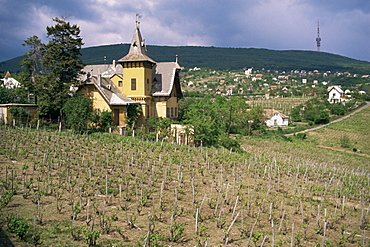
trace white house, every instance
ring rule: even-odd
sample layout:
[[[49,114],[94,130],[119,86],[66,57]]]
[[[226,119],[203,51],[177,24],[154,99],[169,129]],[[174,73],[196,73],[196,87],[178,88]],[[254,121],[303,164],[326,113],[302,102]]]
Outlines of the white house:
[[[4,87],[8,89],[14,89],[20,87],[20,83],[16,80],[13,78],[9,76],[11,76],[9,72],[7,72],[4,78],[0,79],[1,80]]]
[[[265,109],[264,112],[265,122],[267,127],[273,127],[288,126],[289,122],[289,117],[276,110],[272,109]]]
[[[252,69],[254,68],[249,68],[245,70],[245,74],[248,78],[252,73]]]
[[[347,101],[349,100],[345,97],[344,91],[338,86],[332,86],[328,88],[328,101],[331,103],[337,103]]]

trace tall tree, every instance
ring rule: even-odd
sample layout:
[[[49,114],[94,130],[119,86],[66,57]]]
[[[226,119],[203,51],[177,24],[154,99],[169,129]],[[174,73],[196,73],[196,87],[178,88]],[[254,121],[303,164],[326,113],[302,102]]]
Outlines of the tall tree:
[[[39,37],[35,35],[34,36],[27,38],[22,45],[25,46],[29,46],[29,51],[24,54],[28,57],[21,61],[21,64],[30,75],[32,81],[34,82],[34,77],[42,72],[42,60],[41,62],[42,54],[42,49],[43,43],[42,45],[41,39],[37,38]]]
[[[69,95],[71,86],[79,86],[78,77],[84,65],[82,63],[80,50],[83,44],[82,38],[80,36],[80,29],[77,25],[73,25],[66,21],[65,18],[54,18],[56,25],[47,28],[47,36],[49,39],[49,43],[43,46],[44,52],[42,59],[43,64],[45,67],[47,75],[38,85],[40,94],[39,101],[44,101],[39,104],[40,115],[51,115],[55,116],[61,114],[61,110]]]
[[[40,39],[35,35],[30,37],[24,41],[23,46],[29,46],[29,51],[25,54],[27,57],[21,61],[21,66],[26,70],[21,73],[21,85],[23,90],[27,95],[29,99],[30,94],[36,94],[36,82],[43,71],[43,67],[41,59],[42,57],[42,49],[43,45]]]

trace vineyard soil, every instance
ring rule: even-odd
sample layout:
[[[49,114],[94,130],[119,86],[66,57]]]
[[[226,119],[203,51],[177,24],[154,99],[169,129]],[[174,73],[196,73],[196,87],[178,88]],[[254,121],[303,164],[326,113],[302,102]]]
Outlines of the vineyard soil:
[[[15,246],[34,246],[30,239],[23,240],[12,231],[9,219],[11,215],[28,220],[30,234],[39,236],[38,246],[242,246],[367,246],[370,242],[369,223],[370,193],[369,158],[342,153],[338,156],[334,151],[320,149],[309,143],[298,140],[292,142],[257,139],[246,139],[243,143],[244,153],[237,153],[224,149],[190,147],[161,142],[153,142],[110,134],[77,135],[70,132],[52,132],[44,130],[14,128],[0,125],[0,164],[1,226]],[[4,197],[10,191],[15,193],[7,204]]]

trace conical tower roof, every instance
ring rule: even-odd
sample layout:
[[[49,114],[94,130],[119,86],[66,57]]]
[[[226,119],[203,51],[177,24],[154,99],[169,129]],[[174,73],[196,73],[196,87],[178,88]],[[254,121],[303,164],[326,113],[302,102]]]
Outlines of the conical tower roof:
[[[136,61],[147,61],[153,63],[157,63],[149,57],[147,56],[146,47],[145,43],[141,35],[141,34],[138,21],[136,21],[136,26],[134,34],[132,39],[130,48],[129,53],[117,61],[121,63]]]

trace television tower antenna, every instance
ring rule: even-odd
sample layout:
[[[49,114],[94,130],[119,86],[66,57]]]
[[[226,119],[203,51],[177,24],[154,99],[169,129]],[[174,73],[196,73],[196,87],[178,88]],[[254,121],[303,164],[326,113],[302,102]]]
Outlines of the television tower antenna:
[[[319,21],[318,19],[317,26],[317,36],[316,40],[317,46],[317,51],[320,51],[321,43],[320,32]]]

